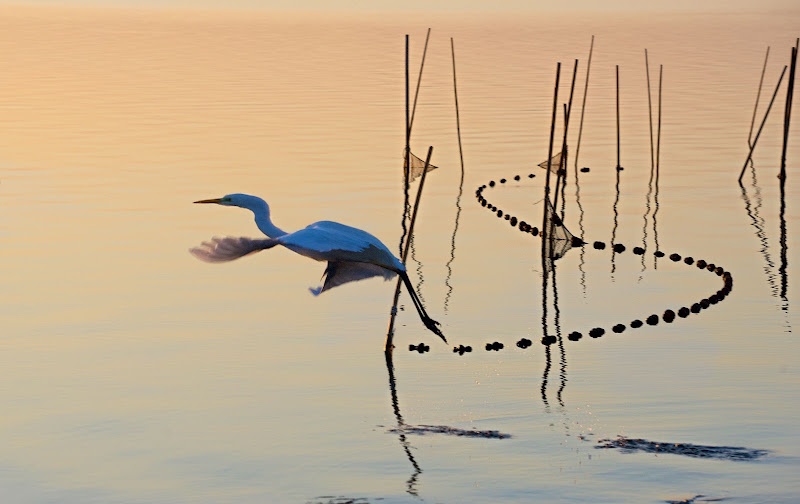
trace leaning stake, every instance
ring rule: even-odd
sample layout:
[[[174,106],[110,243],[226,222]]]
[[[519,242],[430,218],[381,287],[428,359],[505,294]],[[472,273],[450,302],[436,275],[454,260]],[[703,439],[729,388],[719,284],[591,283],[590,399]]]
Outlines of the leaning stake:
[[[410,244],[413,238],[413,230],[425,180],[432,153],[433,147],[430,145],[427,155],[423,172],[422,173],[409,225],[408,235],[405,244],[401,259],[403,265],[405,265],[409,250]],[[400,277],[398,277],[391,313],[387,335],[385,345],[385,352],[391,352],[393,348],[393,337],[394,323],[397,312],[397,308],[402,280]]]
[[[786,71],[787,67],[785,65],[780,76],[774,92],[765,114],[758,131],[754,139],[748,155],[746,159],[738,179],[739,184],[742,185],[742,178],[747,167],[747,165],[751,158],[755,147],[769,114],[780,87],[781,83]]]

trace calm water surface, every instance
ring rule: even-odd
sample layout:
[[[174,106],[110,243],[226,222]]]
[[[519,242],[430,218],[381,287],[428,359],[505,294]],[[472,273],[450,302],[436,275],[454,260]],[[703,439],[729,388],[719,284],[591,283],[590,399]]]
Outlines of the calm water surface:
[[[798,33],[800,13],[580,16],[437,16],[38,8],[3,8],[0,18],[0,244],[0,371],[0,491],[4,502],[448,502],[658,502],[724,499],[745,503],[798,501],[800,369],[794,333],[796,325],[799,136],[792,129],[785,200],[785,251],[782,255],[778,182],[783,91],[762,134],[743,192],[735,181],[748,150],[746,141],[765,48],[771,46],[762,111]],[[245,191],[268,199],[276,223],[289,231],[326,218],[368,229],[396,250],[401,236],[405,34],[410,32],[412,77],[417,75],[427,26],[433,27],[415,118],[411,148],[421,156],[433,144],[436,170],[427,180],[409,269],[431,315],[440,321],[450,343],[475,348],[461,357],[425,330],[403,295],[391,379],[382,351],[394,283],[372,280],[341,287],[316,299],[306,290],[318,282],[324,266],[278,248],[225,265],[209,265],[193,259],[186,250],[214,235],[259,236],[247,211],[190,204],[194,200]],[[563,63],[561,102],[568,95],[573,61],[580,58],[575,104],[581,101],[591,35],[595,41],[579,164],[593,168],[566,191],[566,225],[585,238],[658,248],[719,264],[735,276],[734,292],[723,302],[683,321],[572,342],[565,336],[689,305],[721,288],[720,278],[666,259],[575,249],[556,263],[557,312],[551,289],[543,306],[539,243],[475,203],[475,188],[493,179],[523,177],[484,193],[493,204],[531,223],[541,219],[542,161],[546,156],[556,61]],[[644,47],[649,51],[652,82],[664,64],[659,199],[652,191]],[[449,37],[455,40],[466,173],[461,198]],[[620,65],[622,165],[615,226],[614,65]],[[657,443],[711,446],[707,457],[647,450]],[[645,439],[630,450],[598,449],[600,439]],[[721,446],[769,451],[753,460],[735,460]],[[496,431],[510,438],[457,436],[465,430]],[[432,347],[424,356],[406,349],[422,340]],[[555,346],[538,344],[545,331],[560,338]],[[498,353],[483,350],[493,340],[506,344]],[[514,345],[523,336],[535,342],[525,351]],[[569,143],[578,138],[575,113]]]

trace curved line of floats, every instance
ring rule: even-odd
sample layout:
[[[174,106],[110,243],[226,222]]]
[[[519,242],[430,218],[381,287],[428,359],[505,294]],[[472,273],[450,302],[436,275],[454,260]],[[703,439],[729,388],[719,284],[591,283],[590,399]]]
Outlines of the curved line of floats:
[[[618,334],[630,329],[637,329],[645,325],[655,326],[661,321],[671,324],[677,317],[685,318],[692,314],[698,314],[703,310],[722,301],[732,290],[733,284],[732,275],[721,267],[703,260],[696,260],[690,256],[684,257],[677,253],[671,253],[667,257],[674,262],[681,262],[715,274],[723,279],[723,287],[711,295],[696,302],[689,306],[681,306],[678,310],[667,309],[660,315],[654,313],[645,317],[644,321],[636,319],[627,324],[619,323],[612,326],[611,331]],[[497,183],[493,180],[479,187],[475,193],[478,203],[519,231],[536,237],[542,235],[537,227],[505,212],[488,201],[483,195],[485,189],[497,187]],[[595,327],[587,331],[591,338],[599,338],[607,332],[604,327]],[[429,346],[422,343],[418,345],[409,345],[409,350],[423,353],[429,350]],[[461,355],[473,351],[470,346],[461,345],[453,348],[453,352]],[[550,335],[542,337],[541,342],[544,346],[557,343],[557,336]],[[486,343],[485,349],[497,351],[505,347],[501,342]],[[517,348],[524,349],[532,345],[531,339],[523,338],[516,343]],[[570,341],[579,341],[584,335],[578,331],[573,331],[567,336]],[[615,253],[624,253],[627,247],[620,243],[616,243],[611,246]],[[598,240],[591,245],[598,250],[605,249],[607,244]],[[645,255],[646,249],[637,246],[631,250],[635,255]],[[574,237],[572,246],[585,246],[589,244],[580,239]],[[665,252],[657,250],[653,253],[658,258],[667,256]],[[516,181],[521,181],[521,176],[517,175],[512,178]],[[500,185],[508,181],[504,178],[499,180]],[[534,178],[535,174],[529,174],[527,178]]]

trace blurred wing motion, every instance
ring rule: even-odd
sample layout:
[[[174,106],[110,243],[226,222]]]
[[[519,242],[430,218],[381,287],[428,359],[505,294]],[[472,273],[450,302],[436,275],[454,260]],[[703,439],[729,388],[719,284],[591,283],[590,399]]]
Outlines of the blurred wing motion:
[[[223,238],[213,237],[210,242],[203,242],[201,246],[190,249],[190,253],[196,257],[206,262],[214,263],[231,261],[252,253],[271,248],[279,244],[279,240],[270,238],[262,239],[252,239],[244,237],[227,237]]]
[[[366,263],[335,261],[330,261],[323,275],[324,281],[323,286],[308,289],[316,296],[330,289],[349,282],[361,280],[373,277],[382,277],[386,280],[390,280],[396,276],[395,272],[374,264]]]

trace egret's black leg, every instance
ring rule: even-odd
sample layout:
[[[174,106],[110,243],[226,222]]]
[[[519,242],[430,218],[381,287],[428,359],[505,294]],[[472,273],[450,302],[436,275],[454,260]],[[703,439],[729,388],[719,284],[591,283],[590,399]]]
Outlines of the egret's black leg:
[[[441,324],[429,317],[421,301],[418,297],[408,277],[406,272],[399,272],[399,274],[403,280],[409,292],[409,293],[421,319],[426,327],[435,334],[442,338],[445,343],[447,343],[446,339],[438,326]]]

